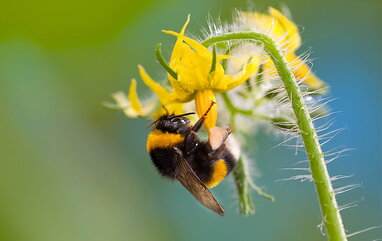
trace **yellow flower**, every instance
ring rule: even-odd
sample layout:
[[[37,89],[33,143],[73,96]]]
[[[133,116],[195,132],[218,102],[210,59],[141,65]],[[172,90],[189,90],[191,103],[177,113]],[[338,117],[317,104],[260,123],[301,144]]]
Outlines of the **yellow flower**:
[[[269,8],[268,13],[270,14],[264,14],[249,12],[241,12],[238,17],[238,21],[245,25],[246,30],[256,31],[267,34],[273,39],[274,39],[281,48],[287,61],[291,65],[294,74],[296,78],[301,79],[312,89],[318,89],[324,87],[325,83],[312,73],[304,60],[296,56],[295,52],[301,45],[301,40],[297,26],[280,12],[273,8]],[[264,65],[264,70],[268,69],[272,71],[276,71],[272,62],[268,57]]]
[[[178,37],[173,49],[169,65],[172,70],[177,74],[175,79],[170,73],[168,76],[172,89],[169,91],[150,77],[141,65],[138,66],[140,76],[145,84],[155,93],[158,98],[160,103],[164,108],[154,113],[151,117],[156,118],[163,113],[164,109],[170,113],[179,114],[184,113],[182,104],[195,100],[196,110],[200,118],[204,114],[211,104],[212,101],[216,102],[216,93],[229,91],[241,84],[257,71],[261,60],[255,56],[245,63],[241,63],[243,67],[241,71],[234,75],[230,75],[226,74],[223,67],[220,62],[224,59],[230,58],[236,59],[230,56],[215,54],[198,42],[183,35],[190,20],[190,15],[187,20],[180,32],[164,31],[164,32]],[[117,103],[122,107],[126,115],[131,117],[142,116],[146,116],[153,112],[153,108],[142,107],[136,92],[136,83],[134,79],[131,83],[128,97],[122,98],[120,94],[113,96]],[[208,130],[216,125],[217,117],[217,105],[213,105],[207,117],[204,122],[204,127]]]
[[[172,101],[170,92],[152,79],[147,73],[141,65],[138,65],[138,67],[139,73],[143,81],[151,90],[151,91],[155,93],[159,100],[159,101],[163,108],[161,108],[155,112],[152,116],[155,119],[159,117],[161,115],[167,112],[169,112],[166,114],[176,114],[176,115],[185,113],[184,112],[183,105],[182,103]]]
[[[133,117],[144,116],[147,109],[143,109],[141,104],[138,98],[136,90],[136,80],[132,79],[130,84],[129,93],[127,97],[124,93],[120,91],[112,94],[112,98],[115,100],[117,109],[121,109],[125,114],[126,116]]]
[[[232,57],[225,55],[215,55],[216,61],[213,61],[214,54],[198,42],[183,35],[190,19],[189,16],[180,33],[169,31],[163,31],[166,33],[177,36],[177,40],[173,49],[169,65],[177,74],[177,79],[168,73],[168,75],[172,88],[172,92],[169,99],[170,103],[179,102],[183,103],[188,102],[194,99],[198,115],[201,117],[210,105],[212,101],[216,102],[215,93],[224,92],[228,91],[241,84],[249,78],[253,73],[257,71],[259,64],[259,58],[253,58],[247,63],[246,63],[241,71],[235,75],[230,75],[226,74],[223,67],[220,63],[221,60]],[[214,105],[204,123],[205,128],[208,130],[216,125],[217,115],[217,106]]]
[[[142,67],[138,66],[139,71],[140,75],[144,82],[157,96],[159,101],[162,106],[158,106],[158,102],[154,99],[148,100],[142,105],[137,94],[136,87],[136,80],[132,79],[127,97],[122,91],[111,94],[116,103],[116,108],[122,110],[126,116],[131,117],[142,117],[149,116],[154,119],[156,119],[160,116],[165,113],[176,114],[184,114],[183,103],[168,103],[170,93],[164,88],[160,85],[151,79]]]

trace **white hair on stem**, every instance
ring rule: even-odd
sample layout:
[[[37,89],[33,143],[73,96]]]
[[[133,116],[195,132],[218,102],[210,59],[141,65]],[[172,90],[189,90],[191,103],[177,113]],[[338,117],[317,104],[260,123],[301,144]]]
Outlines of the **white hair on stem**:
[[[350,202],[346,204],[339,206],[338,208],[340,212],[346,210],[351,209],[349,208],[357,207],[359,203],[359,201],[352,201],[354,202]]]
[[[362,187],[362,185],[360,184],[351,184],[349,185],[344,186],[342,187],[336,188],[335,187],[334,192],[337,197],[339,194],[343,194],[344,193],[360,187]]]
[[[344,155],[344,153],[354,150],[355,149],[350,148],[344,149],[343,149],[339,151],[331,153],[327,153],[323,154],[325,155],[325,157],[335,156],[329,159],[325,159],[326,164],[328,164],[335,160],[339,159],[339,158],[347,156],[348,155]]]
[[[303,182],[307,181],[312,182],[313,180],[312,176],[310,175],[295,175],[297,176],[293,176],[289,178],[280,179],[275,182],[283,182],[295,180],[300,180],[298,181]]]
[[[354,176],[352,175],[337,175],[332,177],[329,179],[333,182],[339,180],[349,178]]]
[[[286,170],[290,171],[288,170],[297,171],[295,170],[300,171],[310,172],[308,173],[312,172],[310,170],[310,168],[282,168],[278,170]]]
[[[367,228],[364,229],[356,232],[350,233],[352,234],[347,234],[347,238],[349,238],[362,233],[375,229],[380,228],[382,227],[382,225],[378,226],[375,226]]]

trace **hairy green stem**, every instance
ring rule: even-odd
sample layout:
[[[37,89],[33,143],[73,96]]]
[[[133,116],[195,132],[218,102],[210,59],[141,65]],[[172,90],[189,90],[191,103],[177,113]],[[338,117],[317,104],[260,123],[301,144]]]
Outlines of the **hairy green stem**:
[[[245,163],[246,159],[245,161],[242,156],[238,161],[236,168],[234,170],[233,174],[237,188],[238,192],[239,204],[239,210],[241,214],[245,215],[249,215],[254,214],[255,210],[254,207],[250,193],[249,186],[250,188],[250,184],[248,181],[250,178],[247,171],[245,170],[248,170],[247,163]]]
[[[237,189],[239,202],[239,210],[241,214],[248,215],[254,214],[255,210],[253,204],[249,187],[256,191],[259,195],[271,200],[274,201],[275,199],[274,197],[266,193],[258,186],[254,183],[249,173],[249,169],[247,159],[242,155],[238,161],[238,163],[233,173]],[[269,120],[269,118],[265,116],[256,114],[251,110],[243,110],[235,107],[228,95],[228,94],[223,92],[221,95],[224,101],[224,102],[230,113],[230,122],[232,126],[235,126],[235,118],[236,114],[240,114],[250,116],[257,116],[257,117]]]
[[[297,82],[284,57],[274,41],[266,35],[258,33],[247,32],[243,33],[237,33],[227,34],[211,38],[202,43],[207,47],[212,44],[225,41],[240,40],[252,40],[257,44],[263,46],[265,51],[268,53],[276,68],[280,77],[282,80],[296,117],[301,137],[302,137],[310,163],[310,168],[317,192],[320,204],[327,235],[329,241],[342,241],[347,240],[346,235],[331,182],[327,169],[323,153],[310,115]]]

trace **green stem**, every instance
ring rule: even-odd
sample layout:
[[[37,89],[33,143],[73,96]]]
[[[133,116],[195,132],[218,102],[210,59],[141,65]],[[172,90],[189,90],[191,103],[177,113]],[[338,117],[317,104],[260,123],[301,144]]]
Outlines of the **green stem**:
[[[274,64],[283,83],[295,114],[299,128],[301,136],[303,140],[310,163],[310,167],[312,175],[316,188],[321,208],[323,218],[329,241],[342,241],[347,240],[342,220],[339,211],[333,188],[330,179],[325,162],[324,157],[313,123],[306,105],[303,99],[303,96],[295,78],[290,69],[287,62],[274,41],[266,35],[258,33],[246,32],[244,33],[237,33],[227,34],[211,38],[202,43],[207,47],[212,44],[224,41],[241,40],[252,40],[257,44],[263,46],[265,50],[269,55]]]
[[[237,189],[239,202],[239,210],[241,214],[248,215],[254,214],[255,211],[250,192],[249,187],[250,187],[254,190],[260,195],[264,197],[273,201],[276,199],[274,197],[266,193],[252,181],[251,177],[248,170],[249,170],[247,159],[241,156],[233,173]],[[252,116],[256,116],[269,120],[269,118],[261,115],[257,115],[251,110],[242,110],[235,107],[228,95],[228,94],[223,92],[221,95],[230,113],[230,123],[235,127],[235,115],[240,114]]]
[[[249,181],[250,177],[248,177],[248,171],[247,173],[248,168],[246,165],[245,161],[242,156],[238,161],[233,173],[238,192],[239,204],[239,210],[241,214],[245,215],[249,215],[254,214],[255,210],[254,207],[250,193],[248,179]]]
[[[246,110],[238,108],[235,106],[234,105],[226,92],[222,92],[221,95],[223,99],[224,102],[229,110],[231,114],[231,116],[235,116],[236,114],[240,114],[242,115],[256,117],[260,119],[271,121],[272,121],[272,118],[269,117],[258,113],[256,113],[252,110]],[[234,126],[232,122],[230,122],[233,126]],[[231,118],[231,121],[235,121],[233,120]]]
[[[240,109],[234,106],[234,105],[230,99],[227,93],[223,92],[221,95],[228,109],[234,114],[238,113],[244,115],[251,116],[253,115],[253,111],[251,110],[246,110]]]

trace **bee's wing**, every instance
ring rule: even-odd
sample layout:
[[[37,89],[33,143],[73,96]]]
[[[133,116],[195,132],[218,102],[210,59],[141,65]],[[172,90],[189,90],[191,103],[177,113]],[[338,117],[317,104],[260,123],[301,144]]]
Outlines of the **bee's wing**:
[[[205,185],[201,181],[196,175],[190,166],[183,157],[182,155],[177,155],[177,162],[179,169],[179,174],[177,178],[182,185],[203,205],[206,207],[222,216],[224,215],[224,209]]]

